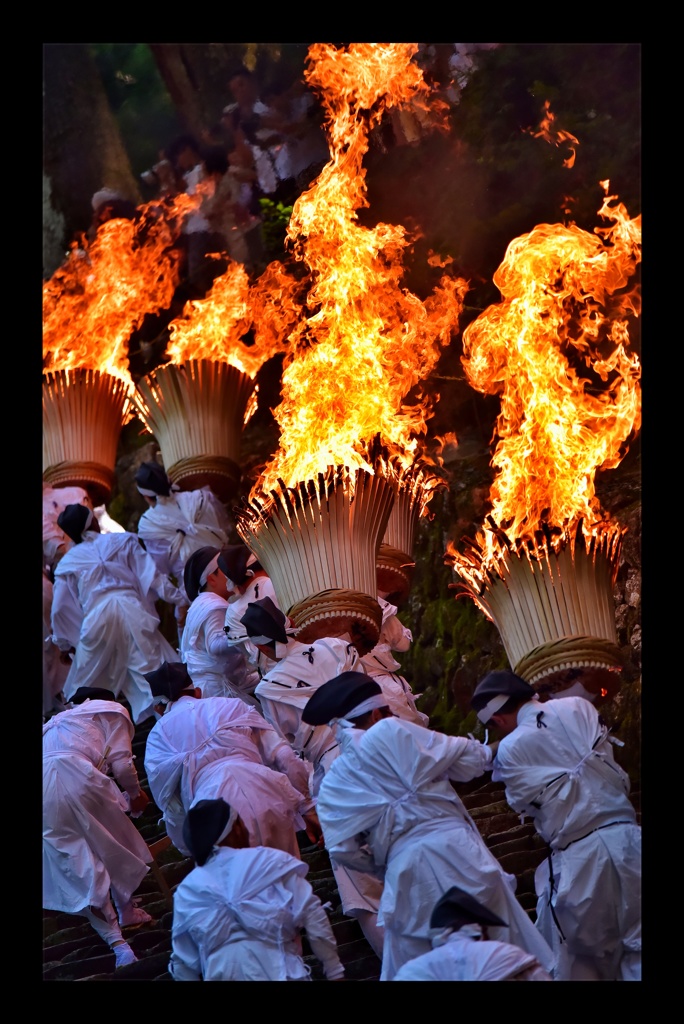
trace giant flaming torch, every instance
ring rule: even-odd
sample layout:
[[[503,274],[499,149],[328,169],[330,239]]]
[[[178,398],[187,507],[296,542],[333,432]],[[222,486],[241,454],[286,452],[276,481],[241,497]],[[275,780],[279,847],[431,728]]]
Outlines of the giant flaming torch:
[[[499,630],[512,669],[538,689],[562,690],[569,675],[563,670],[582,665],[584,687],[596,696],[613,696],[619,685],[619,661],[612,595],[624,529],[601,510],[594,488],[596,470],[616,468],[640,425],[640,364],[630,346],[629,321],[640,312],[639,288],[635,276],[641,257],[641,218],[630,219],[624,206],[607,194],[599,214],[608,223],[591,234],[575,226],[542,224],[512,242],[493,279],[504,300],[488,309],[464,330],[464,365],[470,382],[480,392],[501,395],[501,410],[496,426],[498,441],[492,460],[495,475],[490,494],[491,512],[474,541],[466,542],[464,551],[448,550],[446,557],[460,579],[455,590],[470,597]]]
[[[295,258],[307,263],[313,283],[306,300],[310,315],[303,317],[292,334],[292,355],[283,371],[281,404],[273,413],[281,429],[280,448],[236,514],[238,532],[270,574],[281,607],[293,619],[303,641],[348,633],[363,655],[377,643],[382,618],[377,596],[376,556],[403,481],[415,489],[422,478],[416,464],[419,436],[424,430],[430,402],[419,396],[411,405],[403,400],[437,361],[440,346],[450,342],[467,284],[444,275],[435,295],[425,303],[401,286],[402,256],[408,241],[404,227],[381,223],[372,229],[358,225],[357,210],[367,204],[362,159],[368,148],[368,132],[390,106],[419,103],[429,110],[428,90],[418,66],[410,60],[418,46],[403,44],[352,44],[342,50],[326,44],[314,44],[308,52],[307,82],[322,94],[331,158],[313,185],[296,202],[287,233]]]
[[[147,312],[159,312],[169,306],[179,279],[179,253],[172,247],[184,212],[197,201],[181,195],[162,207],[152,203],[140,208],[138,220],[114,219],[102,224],[93,243],[74,244],[63,266],[45,283],[43,291],[43,480],[54,486],[83,486],[89,493],[94,505],[106,503],[111,496],[120,429],[131,415],[131,397],[134,387],[128,368],[128,339]]]
[[[278,263],[272,263],[252,286],[243,265],[230,261],[227,270],[215,279],[206,298],[188,301],[180,316],[169,325],[170,339],[165,353],[169,361],[138,382],[135,403],[140,419],[159,442],[163,462],[170,479],[184,490],[208,485],[224,503],[234,498],[241,475],[239,457],[242,428],[257,408],[256,374],[263,364],[279,351],[284,351],[300,307],[294,300],[300,286]],[[251,329],[251,344],[245,337]]]

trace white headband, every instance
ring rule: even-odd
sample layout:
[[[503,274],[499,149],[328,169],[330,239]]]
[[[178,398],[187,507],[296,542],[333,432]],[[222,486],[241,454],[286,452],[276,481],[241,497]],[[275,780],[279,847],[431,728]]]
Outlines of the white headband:
[[[505,694],[501,694],[492,698],[481,710],[477,712],[477,716],[481,723],[486,724],[497,711],[510,699],[510,695]]]
[[[350,719],[360,717],[366,713],[374,709],[388,706],[387,697],[382,693],[375,694],[363,701],[344,715],[344,718]]]
[[[211,560],[207,565],[200,577],[199,584],[201,586],[207,583],[208,576],[215,572],[218,566],[219,551]]]
[[[507,701],[511,699],[511,694],[502,694],[494,697],[476,714],[482,724],[486,724],[490,719]],[[539,700],[539,696],[535,693],[528,700]]]
[[[93,520],[94,514],[92,510],[88,510],[88,515],[85,522],[82,532],[83,533],[87,531]]]

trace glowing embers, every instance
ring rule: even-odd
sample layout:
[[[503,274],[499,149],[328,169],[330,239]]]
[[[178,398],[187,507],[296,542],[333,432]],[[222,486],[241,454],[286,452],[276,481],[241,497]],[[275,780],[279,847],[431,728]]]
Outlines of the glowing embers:
[[[171,480],[186,491],[208,485],[223,502],[234,499],[241,475],[239,460],[241,435],[244,424],[256,407],[255,381],[230,364],[206,359],[190,360],[180,364],[170,364],[157,368],[138,382],[135,403],[138,414],[144,424],[158,441],[164,465]]]
[[[304,642],[347,633],[361,654],[367,653],[378,641],[382,616],[376,596],[376,552],[387,525],[396,487],[381,475],[337,465],[316,478],[289,488],[280,480],[268,497],[253,498],[236,511],[236,524],[239,535],[255,554],[271,578],[280,606],[294,621],[299,631],[296,638]]]

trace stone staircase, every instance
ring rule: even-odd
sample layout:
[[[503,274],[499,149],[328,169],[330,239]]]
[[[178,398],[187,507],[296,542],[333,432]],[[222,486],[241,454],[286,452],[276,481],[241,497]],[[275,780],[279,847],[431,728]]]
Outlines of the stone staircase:
[[[171,948],[172,908],[170,894],[193,867],[193,861],[169,845],[155,856],[158,871],[149,871],[137,891],[141,906],[152,916],[153,921],[136,929],[124,929],[123,934],[139,958],[137,962],[115,970],[114,955],[84,919],[54,911],[43,911],[43,981],[173,981],[167,969]],[[536,867],[546,856],[546,848],[529,821],[521,824],[519,817],[505,803],[503,785],[479,779],[456,787],[489,848],[506,870],[518,879],[517,897],[534,921],[535,912],[534,875]],[[302,857],[309,866],[308,880],[323,903],[331,903],[330,918],[348,981],[379,981],[380,962],[365,939],[357,921],[341,914],[339,897],[327,852],[310,845],[305,833],[300,833]],[[134,821],[149,846],[164,840],[165,832],[158,808],[151,802],[142,816]],[[133,747],[141,783],[147,789],[144,768],[145,744],[153,719],[137,727]],[[305,958],[314,980],[325,980],[320,963],[311,953],[304,939]],[[637,791],[633,796],[634,806],[640,812],[639,795]]]

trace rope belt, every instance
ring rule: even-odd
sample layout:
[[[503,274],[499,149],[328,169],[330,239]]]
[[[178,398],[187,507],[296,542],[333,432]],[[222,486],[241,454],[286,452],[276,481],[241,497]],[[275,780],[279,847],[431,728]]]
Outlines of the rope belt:
[[[569,848],[569,846],[581,841],[597,831],[623,824],[633,824],[633,822],[628,820],[621,820],[599,826],[577,839],[572,841],[562,848],[558,848],[558,852],[562,852]]]

